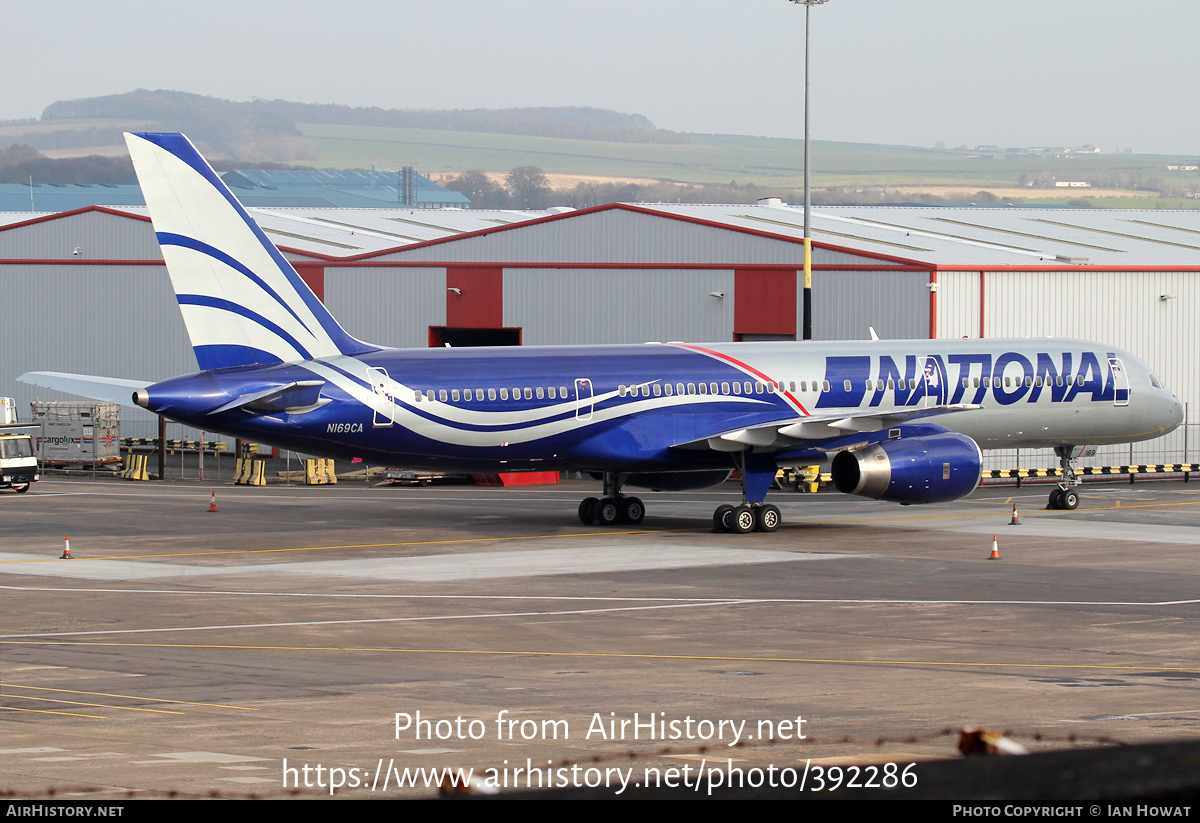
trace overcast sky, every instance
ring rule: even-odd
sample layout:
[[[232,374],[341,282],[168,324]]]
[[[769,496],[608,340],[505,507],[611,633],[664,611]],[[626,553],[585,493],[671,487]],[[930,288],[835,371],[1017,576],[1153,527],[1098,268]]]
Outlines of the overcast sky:
[[[110,0],[106,2],[0,0],[5,43],[0,50],[0,119],[35,118],[55,100],[164,88],[245,101],[255,97],[394,108],[452,108],[582,105],[643,114],[661,128],[685,131],[802,137],[803,8],[784,0],[471,0],[287,0],[187,3]],[[1012,146],[1097,144],[1102,150],[1200,154],[1200,117],[1195,94],[1200,65],[1198,0],[832,0],[813,9],[812,129],[814,139],[930,146],[993,144]]]

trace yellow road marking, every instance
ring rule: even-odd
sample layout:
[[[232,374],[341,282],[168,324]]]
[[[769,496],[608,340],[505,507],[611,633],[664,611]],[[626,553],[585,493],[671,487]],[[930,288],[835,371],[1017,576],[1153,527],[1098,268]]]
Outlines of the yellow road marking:
[[[602,531],[585,533],[464,538],[367,544],[353,544],[332,546],[184,552],[134,555],[114,555],[85,558],[89,560],[129,560],[183,557],[334,551],[360,549],[464,544],[507,541],[533,541],[537,540],[625,536],[651,534],[680,534],[697,531],[708,531],[707,527],[692,529],[653,529],[630,531]],[[842,525],[862,523],[899,522],[945,519],[996,517],[995,511],[935,515],[905,516],[822,521],[807,521],[799,523],[785,524],[783,528],[801,528],[815,526]],[[1189,506],[1200,506],[1200,500],[1193,501],[1128,505],[1091,506],[1080,511],[1100,511],[1120,509]],[[40,562],[57,562],[59,557],[0,560],[0,564]],[[1070,512],[1058,511],[1030,510],[1024,516],[1070,516]]]
[[[243,555],[269,553],[310,552],[355,549],[457,544],[522,540],[541,540],[559,538],[617,536],[692,531],[694,530],[642,530],[638,531],[611,531],[571,534],[513,536],[505,537],[484,537],[369,544],[358,544],[331,546],[264,549],[256,550],[230,550],[187,552],[156,554],[87,557],[86,560],[110,560],[143,559],[216,555]],[[52,562],[60,559],[59,557],[4,560],[0,563]]]
[[[113,705],[68,700],[60,698],[46,698],[23,695],[10,695],[13,697],[24,700],[61,703],[73,705],[97,707],[117,710],[172,714],[181,716],[184,712],[134,707],[113,706]]]
[[[802,663],[815,664],[933,666],[1032,669],[1066,669],[1120,671],[1196,671],[1197,667],[1097,664],[981,662],[878,659],[765,657],[710,655],[682,655],[653,653],[591,652],[576,651],[554,652],[531,650],[446,649],[420,649],[373,647],[316,647],[220,644],[166,644],[66,641],[20,641],[2,640],[3,645],[19,645],[146,648],[200,650],[335,652],[366,653],[520,656],[683,661],[703,661],[769,663]]]
[[[175,700],[162,698],[110,693],[104,693],[47,687],[38,687],[13,684],[9,683],[2,687],[6,689],[21,689],[96,696],[106,696],[111,697],[181,705],[200,706],[235,709],[249,711],[260,711],[256,708],[245,707],[223,704],[217,704]]]
[[[19,708],[14,707],[0,706],[0,711],[10,711],[36,713],[49,714],[65,716],[80,717],[92,719],[107,719],[106,716],[89,715],[76,713],[45,710],[39,710]]]

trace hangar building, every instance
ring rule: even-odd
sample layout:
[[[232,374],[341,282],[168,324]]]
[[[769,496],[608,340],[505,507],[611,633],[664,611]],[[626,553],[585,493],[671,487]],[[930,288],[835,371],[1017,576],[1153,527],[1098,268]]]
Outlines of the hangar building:
[[[254,216],[351,334],[374,343],[401,347],[488,344],[560,344],[797,339],[801,315],[802,209],[768,199],[754,205],[612,204],[578,211],[510,212],[439,210],[253,208]],[[1150,364],[1192,411],[1200,400],[1200,347],[1194,320],[1200,308],[1200,211],[910,207],[821,207],[814,210],[814,339],[863,339],[872,327],[882,338],[1063,336],[1102,341],[1129,350]],[[53,393],[13,382],[25,370],[69,371],[156,380],[196,369],[150,225],[142,209],[93,207],[34,218],[0,214],[0,287],[21,312],[4,324],[13,356],[5,358],[0,379],[24,410],[35,394],[54,400]],[[1196,440],[1183,429],[1159,441],[1099,453],[1091,462],[1116,464],[1194,461]],[[1000,454],[991,465],[1051,466],[1052,456]],[[149,416],[126,409],[126,436],[151,436]]]

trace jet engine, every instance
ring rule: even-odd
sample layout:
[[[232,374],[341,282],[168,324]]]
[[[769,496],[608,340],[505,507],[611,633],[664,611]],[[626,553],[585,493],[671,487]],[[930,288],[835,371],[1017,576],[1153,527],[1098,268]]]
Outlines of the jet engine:
[[[981,475],[982,453],[975,441],[962,434],[945,432],[925,436],[895,439],[869,445],[861,449],[841,451],[832,459],[831,472],[833,484],[841,492],[904,504],[952,501],[966,496],[978,485]]]

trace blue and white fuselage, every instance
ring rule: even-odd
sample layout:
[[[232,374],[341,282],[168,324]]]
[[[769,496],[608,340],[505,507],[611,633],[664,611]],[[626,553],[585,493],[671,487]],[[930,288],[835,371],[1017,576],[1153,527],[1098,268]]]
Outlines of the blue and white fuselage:
[[[819,343],[651,344],[632,346],[387,350],[284,364],[211,370],[149,386],[140,405],[209,430],[220,430],[309,453],[411,467],[486,472],[539,468],[628,471],[679,471],[730,467],[728,453],[696,445],[747,430],[765,435],[747,446],[772,452],[778,460],[810,459],[864,438],[864,431],[815,430],[801,438],[776,433],[766,442],[768,429],[808,422],[814,428],[863,414],[872,419],[942,409],[920,423],[967,434],[983,448],[1113,443],[1155,437],[1173,428],[1181,411],[1173,395],[1152,383],[1148,368],[1128,353],[1079,341],[1053,340],[823,342]],[[234,407],[213,414],[245,394],[319,380],[322,405],[294,405],[266,411]]]

